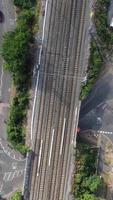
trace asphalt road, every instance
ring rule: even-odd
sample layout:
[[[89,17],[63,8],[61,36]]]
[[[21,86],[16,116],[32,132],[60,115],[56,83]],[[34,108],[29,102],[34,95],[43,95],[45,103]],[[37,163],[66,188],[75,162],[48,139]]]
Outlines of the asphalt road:
[[[25,160],[22,161],[16,160],[12,158],[6,154],[4,152],[2,148],[0,146],[0,198],[1,196],[3,197],[7,197],[7,195],[8,195],[12,192],[22,187],[22,183],[24,175],[25,165]]]
[[[81,127],[81,130],[85,130],[90,129],[96,130],[103,134],[106,134],[113,142],[113,65],[111,61],[109,62],[107,61],[105,65],[106,70],[103,70],[103,72],[100,76],[99,80],[97,81],[89,95],[83,102],[81,107],[80,116],[79,126]],[[101,132],[102,130],[103,132],[103,133]]]
[[[49,0],[48,3],[47,17],[46,18],[44,39],[41,58],[41,63],[39,71],[39,76],[37,98],[35,112],[33,132],[32,138],[34,142],[33,144],[34,156],[31,173],[31,179],[29,191],[30,191],[30,200],[59,200],[68,199],[67,188],[69,178],[70,160],[73,146],[73,142],[75,131],[75,127],[77,123],[77,114],[79,107],[79,99],[80,85],[84,69],[84,65],[85,53],[87,49],[86,41],[88,36],[88,28],[89,24],[87,18],[89,14],[89,1],[79,0]]]

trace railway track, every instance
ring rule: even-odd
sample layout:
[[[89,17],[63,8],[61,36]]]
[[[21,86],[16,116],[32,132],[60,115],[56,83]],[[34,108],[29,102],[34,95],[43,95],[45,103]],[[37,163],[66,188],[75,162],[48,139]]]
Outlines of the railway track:
[[[66,181],[68,180],[67,173],[68,173],[69,163],[68,161],[71,154],[70,150],[72,138],[73,137],[72,133],[74,110],[78,105],[78,101],[80,85],[80,79],[80,72],[79,65],[81,48],[82,40],[82,35],[84,27],[84,22],[86,7],[86,1],[82,0],[77,1],[69,0],[49,0],[48,10],[50,13],[50,17],[47,31],[46,35],[47,39],[43,47],[43,52],[40,71],[38,91],[37,98],[38,98],[37,117],[37,130],[35,134],[34,141],[34,158],[32,166],[30,189],[30,200],[61,200],[65,199],[64,189],[66,185]]]

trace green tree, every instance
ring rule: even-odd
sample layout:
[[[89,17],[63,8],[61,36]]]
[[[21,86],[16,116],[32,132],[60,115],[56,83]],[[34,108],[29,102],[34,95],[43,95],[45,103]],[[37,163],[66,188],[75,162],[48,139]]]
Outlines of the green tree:
[[[96,192],[100,185],[102,184],[101,181],[100,177],[96,175],[94,175],[89,177],[88,177],[86,181],[85,182],[85,187],[89,189],[87,190],[90,190],[90,192],[94,192],[92,193]]]
[[[94,196],[96,195],[90,194],[87,192],[83,194],[80,198],[80,200],[96,200],[98,199]]]
[[[4,35],[4,37],[2,49],[2,55],[6,63],[5,68],[11,72],[11,73],[15,73],[18,72],[18,71],[23,73],[24,68],[23,67],[26,63],[26,59],[28,55],[29,43],[29,41],[31,37],[29,30],[28,32],[23,32],[16,30],[15,31],[9,32]]]
[[[11,198],[11,200],[22,200],[22,196],[21,192],[18,192],[14,193],[14,194]]]
[[[35,5],[36,0],[13,0],[15,5],[20,7],[28,9]]]
[[[19,28],[24,30],[26,27],[26,29],[31,28],[31,27],[33,24],[35,20],[35,16],[34,9],[27,10],[23,9],[25,10],[22,10],[17,19],[18,28],[21,27]]]

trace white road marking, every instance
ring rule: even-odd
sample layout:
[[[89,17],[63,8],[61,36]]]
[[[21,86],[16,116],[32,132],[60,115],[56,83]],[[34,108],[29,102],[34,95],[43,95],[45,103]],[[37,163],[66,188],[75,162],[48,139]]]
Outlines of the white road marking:
[[[35,111],[36,101],[36,97],[38,88],[39,76],[39,71],[38,71],[36,83],[35,90],[35,95],[33,105],[32,113],[31,126],[31,141],[33,138],[33,127],[34,117]],[[47,10],[49,0],[46,1],[45,9],[45,13],[43,25],[42,38],[42,43],[39,54],[39,58],[38,63],[40,64],[42,52],[42,47],[44,39],[45,27],[45,23],[46,25],[45,21],[46,22]]]
[[[55,130],[53,128],[52,133],[51,144],[50,148],[49,159],[49,167],[50,165],[52,152],[53,143],[54,135]]]
[[[0,153],[4,153],[4,151],[2,150],[0,150]]]
[[[7,178],[7,182],[8,181],[12,180],[12,177],[11,177],[13,173],[11,172],[9,172],[9,174]]]
[[[62,150],[64,137],[65,130],[66,118],[64,118],[63,127],[62,132],[62,136],[60,149],[60,156],[62,154]]]
[[[12,169],[16,169],[17,167],[17,163],[15,162],[13,163],[12,164]]]
[[[96,132],[99,132],[97,133],[109,134],[113,134],[113,132],[109,131],[111,132],[107,131],[100,130]]]
[[[24,174],[24,169],[20,170],[16,170],[11,172],[5,172],[3,179],[4,182],[12,181],[13,179],[18,177],[22,176],[23,172]]]
[[[8,181],[11,175],[11,172],[6,172],[3,178],[3,179],[5,182]]]
[[[42,151],[43,140],[41,140],[40,148],[39,153],[38,165],[37,176],[39,175],[39,171],[41,159]]]
[[[3,186],[3,182],[0,187],[0,194],[2,192]]]
[[[16,172],[15,170],[12,176],[12,180],[13,180],[16,174]]]
[[[6,181],[6,178],[9,173],[10,172],[5,172],[3,179],[3,181]]]

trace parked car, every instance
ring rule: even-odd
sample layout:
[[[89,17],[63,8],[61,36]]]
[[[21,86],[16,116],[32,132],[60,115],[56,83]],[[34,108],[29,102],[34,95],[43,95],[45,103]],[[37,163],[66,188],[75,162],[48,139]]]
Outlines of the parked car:
[[[0,22],[1,24],[4,20],[4,13],[3,15],[2,11],[0,11]]]

